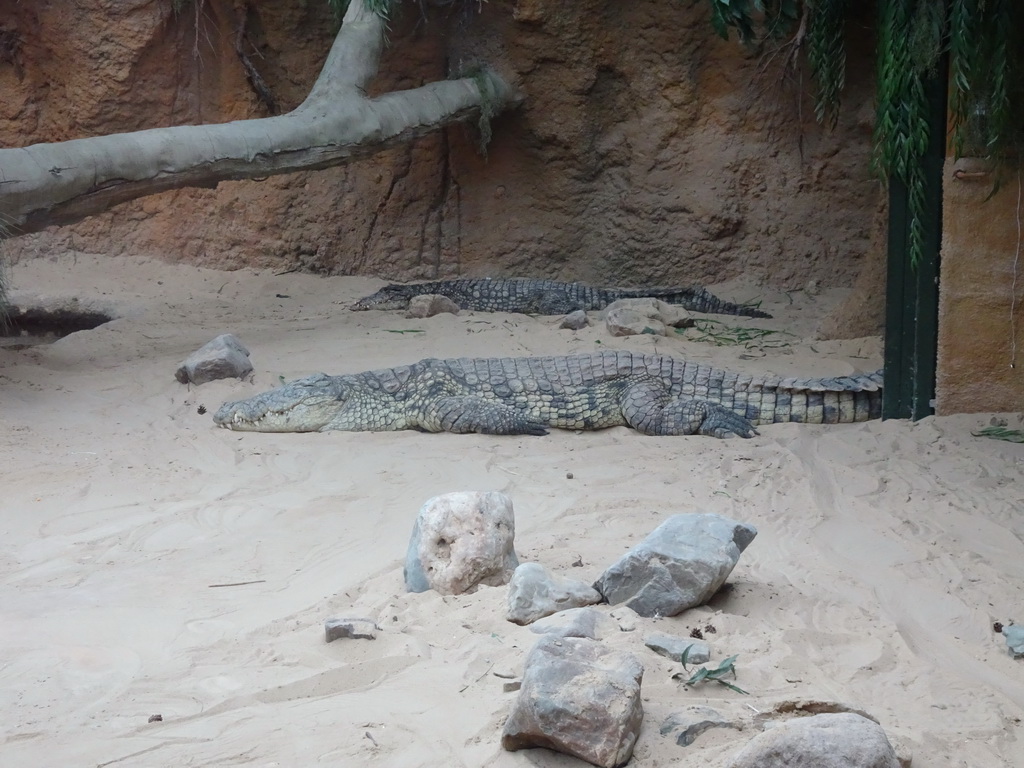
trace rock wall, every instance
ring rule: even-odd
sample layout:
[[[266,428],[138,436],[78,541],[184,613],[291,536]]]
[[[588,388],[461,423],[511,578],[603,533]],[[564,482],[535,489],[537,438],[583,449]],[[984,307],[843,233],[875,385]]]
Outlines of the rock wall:
[[[705,4],[662,0],[495,0],[452,3],[421,16],[418,3],[407,2],[393,21],[388,52],[374,87],[377,92],[412,87],[486,63],[515,81],[526,99],[519,109],[496,118],[486,159],[477,152],[475,128],[460,125],[345,167],[151,196],[79,224],[9,241],[13,259],[67,250],[138,255],[222,268],[252,266],[409,279],[459,275],[532,275],[618,284],[713,282],[743,275],[778,288],[801,288],[813,279],[823,287],[853,284],[867,251],[879,187],[869,173],[872,84],[871,45],[858,27],[851,36],[847,98],[834,133],[818,128],[807,100],[798,112],[794,91],[781,81],[777,65],[786,52],[750,51],[712,36]],[[243,46],[282,110],[294,108],[306,94],[334,37],[335,25],[324,0],[186,0],[177,14],[170,0],[83,0],[73,3],[0,1],[0,143],[14,146],[165,125],[232,120],[269,114],[247,81],[234,45],[243,22]]]

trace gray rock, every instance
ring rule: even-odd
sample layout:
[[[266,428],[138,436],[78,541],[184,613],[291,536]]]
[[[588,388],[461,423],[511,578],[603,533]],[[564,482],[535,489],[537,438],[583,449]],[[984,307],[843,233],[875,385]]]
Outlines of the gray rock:
[[[614,768],[629,762],[639,733],[643,716],[640,694],[643,666],[632,654],[611,650],[594,641],[585,639],[545,637],[539,640],[527,657],[522,687],[503,730],[502,745],[508,751],[541,747],[572,755],[603,768]]]
[[[562,637],[580,637],[597,640],[603,639],[618,632],[618,625],[614,620],[600,611],[592,608],[581,607],[563,611],[539,620],[531,624],[528,628],[534,633],[552,635]]]
[[[689,648],[689,654],[687,658],[687,664],[704,664],[710,662],[710,645],[704,641],[692,638],[686,638],[659,632],[648,634],[645,640],[645,645],[659,654],[677,661],[681,660],[683,653]]]
[[[756,736],[728,762],[728,768],[899,768],[900,762],[883,729],[874,721],[853,713],[823,714],[790,720]]]
[[[325,628],[326,642],[331,642],[338,639],[376,639],[376,632],[379,628],[372,620],[361,618],[343,618],[339,619],[329,619],[325,621]]]
[[[230,334],[221,334],[188,356],[175,372],[175,378],[181,383],[192,383],[197,385],[223,378],[243,378],[254,370],[249,358],[249,352],[236,337]]]
[[[743,551],[756,535],[756,528],[715,514],[677,514],[666,520],[642,542],[605,571],[594,585],[610,604],[624,603],[642,616],[672,616],[707,602],[725,582]]]
[[[576,310],[566,315],[560,324],[559,329],[579,330],[587,326],[589,322],[586,312],[583,310]]]
[[[596,604],[603,600],[601,594],[582,581],[551,575],[540,563],[522,563],[515,571],[509,583],[507,599],[507,620],[520,625],[528,624],[562,610]]]
[[[442,313],[459,314],[460,308],[453,300],[446,296],[431,294],[424,294],[412,298],[406,312],[406,318],[428,318]]]
[[[712,708],[700,706],[692,706],[681,712],[672,714],[664,721],[659,730],[662,735],[674,735],[677,744],[684,747],[690,745],[703,733],[711,728],[721,727],[740,728],[737,724],[726,719],[718,712]]]
[[[1001,632],[1004,636],[1010,653],[1015,657],[1024,655],[1024,626],[1010,624],[1012,625],[1004,625]]]
[[[607,310],[605,316],[606,327],[610,334],[617,337],[647,334],[666,336],[668,332],[666,325],[658,318],[649,316],[632,308],[622,307]]]
[[[514,548],[514,516],[511,499],[498,492],[456,492],[432,498],[425,503],[417,516],[407,553],[404,573],[406,587],[409,592],[422,592],[432,588],[442,594],[461,594],[479,585],[498,586],[506,584],[519,563]]]
[[[604,309],[603,314],[607,328],[613,336],[622,336],[649,333],[660,335],[668,335],[667,327],[683,328],[692,326],[694,322],[691,314],[683,307],[670,304],[654,298],[638,298],[636,299],[624,299],[614,302]]]

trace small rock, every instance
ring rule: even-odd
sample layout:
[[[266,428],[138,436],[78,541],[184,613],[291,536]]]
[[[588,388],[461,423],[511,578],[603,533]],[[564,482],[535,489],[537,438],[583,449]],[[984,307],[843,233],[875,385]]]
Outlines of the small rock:
[[[522,685],[522,681],[515,681],[513,682],[507,682],[503,684],[503,692],[508,693],[517,691],[521,689]]]
[[[710,646],[705,641],[688,638],[684,638],[664,633],[659,632],[649,634],[645,639],[645,645],[659,654],[679,662],[684,652],[689,649],[687,664],[704,664],[710,662]]]
[[[728,768],[899,768],[900,762],[883,729],[874,721],[853,713],[822,714],[790,720],[756,736],[728,762]]]
[[[409,592],[421,592],[433,589],[442,594],[463,594],[480,584],[499,586],[506,584],[519,564],[514,548],[514,514],[511,500],[500,492],[455,492],[432,498],[425,503],[417,517],[407,552],[404,573],[406,587]]]
[[[152,714],[148,719],[148,723],[158,722],[162,722],[163,720],[162,714]]]
[[[1011,624],[1002,626],[1002,633],[1004,636],[1010,653],[1015,657],[1024,655],[1024,626],[1020,625]]]
[[[606,327],[612,336],[620,337],[624,336],[648,334],[664,336],[668,334],[667,327],[660,319],[649,317],[634,309],[628,308],[608,309],[605,318]]]
[[[459,314],[460,308],[453,300],[446,296],[433,294],[426,294],[413,297],[410,301],[406,314],[406,318],[426,318],[445,313],[456,315]]]
[[[376,639],[376,630],[380,629],[372,620],[360,618],[350,619],[326,619],[325,626],[326,642],[331,642],[338,639]]]
[[[505,668],[496,668],[491,672],[495,676],[504,679],[513,679],[519,676],[517,673],[511,669]]]
[[[507,620],[523,626],[562,610],[600,603],[604,598],[589,585],[581,581],[552,575],[540,563],[522,563],[515,571],[509,583],[507,599]]]
[[[602,314],[611,335],[620,336],[653,333],[659,335],[668,335],[667,327],[683,328],[692,326],[694,322],[692,316],[685,308],[652,298],[621,299],[607,306]]]
[[[230,334],[221,334],[188,356],[175,372],[175,378],[181,383],[192,383],[198,385],[211,381],[224,378],[243,378],[254,370],[249,358],[249,352],[236,337]]]
[[[559,329],[579,330],[587,326],[589,322],[586,312],[583,310],[576,310],[566,315],[560,324]]]
[[[632,654],[611,650],[594,641],[577,638],[560,639],[545,637],[538,641],[527,657],[521,690],[503,729],[502,746],[509,751],[542,747],[578,757],[602,768],[621,766],[630,760],[640,730],[643,714],[640,692],[644,666]]]
[[[602,612],[592,608],[580,607],[559,612],[534,622],[528,627],[532,632],[560,637],[579,637],[600,640],[615,634],[618,628],[614,620]]]
[[[605,571],[594,586],[611,605],[623,603],[642,616],[674,616],[685,610],[706,603],[725,582],[743,551],[756,536],[756,528],[718,515],[705,513],[674,515],[661,524],[642,542]]]

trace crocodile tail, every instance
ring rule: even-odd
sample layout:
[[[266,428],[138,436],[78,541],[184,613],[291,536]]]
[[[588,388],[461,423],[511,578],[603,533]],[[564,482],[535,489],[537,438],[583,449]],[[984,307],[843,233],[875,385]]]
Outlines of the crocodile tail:
[[[695,312],[721,314],[759,318],[771,318],[770,314],[764,312],[752,305],[737,304],[725,301],[714,295],[701,286],[676,287],[645,289],[621,289],[619,298],[655,298],[672,304],[676,304]]]
[[[758,377],[747,384],[747,417],[759,424],[791,422],[832,424],[859,422],[880,418],[883,383],[882,370],[872,373],[826,378],[796,378]]]

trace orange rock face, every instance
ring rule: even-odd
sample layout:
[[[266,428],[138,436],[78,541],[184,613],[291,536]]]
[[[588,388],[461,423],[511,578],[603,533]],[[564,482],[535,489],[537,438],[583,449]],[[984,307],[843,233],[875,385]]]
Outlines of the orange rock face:
[[[612,284],[712,282],[742,275],[780,287],[849,285],[858,272],[867,248],[878,187],[869,173],[872,70],[869,41],[850,53],[847,98],[835,133],[816,127],[809,103],[798,113],[794,94],[781,85],[776,69],[758,75],[761,56],[713,36],[703,5],[654,0],[610,4],[596,0],[459,3],[421,17],[418,3],[405,3],[395,19],[375,92],[413,87],[488,63],[516,82],[525,99],[521,107],[496,118],[487,157],[479,155],[473,126],[456,126],[349,166],[151,196],[79,224],[9,241],[12,258],[71,251],[145,256],[223,268],[250,266],[375,275],[391,279],[524,275]],[[188,0],[177,14],[170,0],[82,0],[73,4],[0,2],[7,10],[0,18],[0,142],[15,146],[165,125],[235,120],[270,114],[247,80],[234,43],[244,22],[243,47],[283,111],[297,106],[309,89],[333,40],[335,25],[325,1]]]

